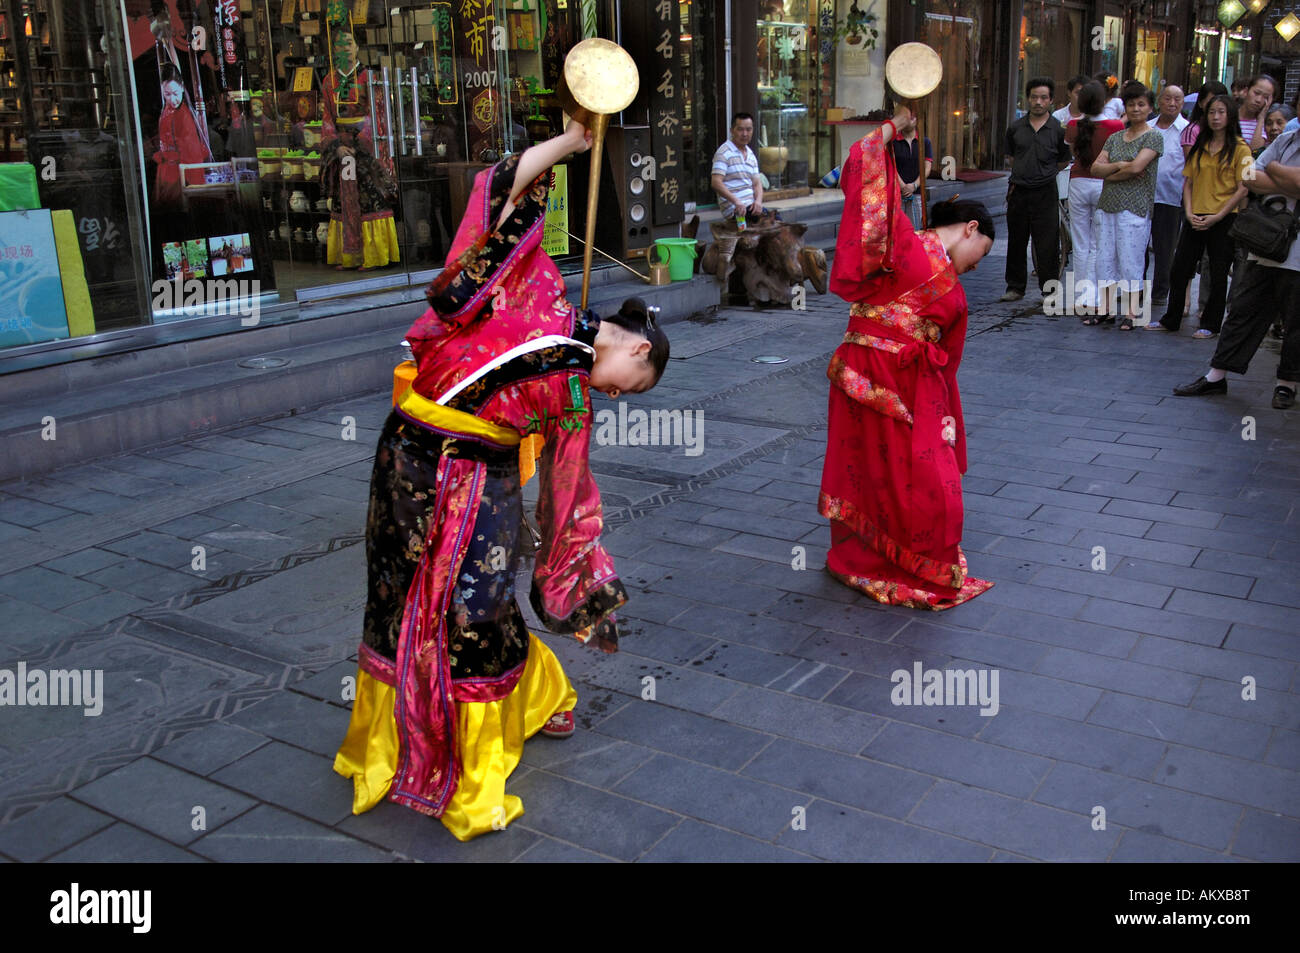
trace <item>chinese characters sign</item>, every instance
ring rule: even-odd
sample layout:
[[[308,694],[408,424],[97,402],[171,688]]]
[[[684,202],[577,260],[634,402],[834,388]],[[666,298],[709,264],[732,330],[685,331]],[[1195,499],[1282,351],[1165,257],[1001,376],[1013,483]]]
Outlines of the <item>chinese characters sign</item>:
[[[439,105],[453,105],[459,103],[458,86],[455,61],[455,49],[452,22],[452,12],[450,3],[437,2],[432,4],[434,20],[435,75],[437,86],[437,101]]]
[[[628,47],[640,67],[641,93],[634,107],[643,102],[648,113],[652,151],[655,161],[656,177],[653,181],[653,224],[659,225],[679,223],[683,216],[685,196],[684,184],[682,115],[684,98],[679,49],[681,42],[679,0],[655,0],[636,7],[636,15],[642,19],[625,29]]]

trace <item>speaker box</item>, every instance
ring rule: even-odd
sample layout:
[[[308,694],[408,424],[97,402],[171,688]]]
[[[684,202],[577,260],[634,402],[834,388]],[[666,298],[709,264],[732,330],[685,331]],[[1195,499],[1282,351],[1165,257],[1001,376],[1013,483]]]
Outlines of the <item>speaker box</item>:
[[[618,234],[612,235],[613,215],[599,214],[598,232],[610,246],[608,250],[614,255],[621,251],[623,258],[645,257],[652,242],[654,181],[642,178],[642,170],[649,167],[646,160],[652,157],[649,126],[612,126],[608,127],[605,143],[607,180],[603,176],[602,186],[608,184],[617,197],[619,211]],[[601,203],[608,199],[610,193],[602,188]]]

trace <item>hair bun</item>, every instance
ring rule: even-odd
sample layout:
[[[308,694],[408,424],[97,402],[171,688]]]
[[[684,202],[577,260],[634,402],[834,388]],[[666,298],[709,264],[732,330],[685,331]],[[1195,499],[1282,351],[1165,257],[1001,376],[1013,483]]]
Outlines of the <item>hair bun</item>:
[[[648,312],[647,306],[643,300],[638,297],[629,297],[620,305],[619,313],[625,317],[644,320]]]

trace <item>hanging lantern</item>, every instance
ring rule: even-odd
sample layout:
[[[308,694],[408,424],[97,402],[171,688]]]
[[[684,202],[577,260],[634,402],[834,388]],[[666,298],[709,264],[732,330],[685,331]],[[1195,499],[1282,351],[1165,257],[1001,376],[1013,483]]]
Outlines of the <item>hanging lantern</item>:
[[[1246,12],[1245,6],[1238,0],[1224,0],[1217,6],[1217,17],[1224,27],[1232,27]]]
[[[1275,26],[1276,31],[1288,42],[1292,40],[1300,31],[1300,19],[1293,13],[1288,13],[1286,17],[1282,18]]]

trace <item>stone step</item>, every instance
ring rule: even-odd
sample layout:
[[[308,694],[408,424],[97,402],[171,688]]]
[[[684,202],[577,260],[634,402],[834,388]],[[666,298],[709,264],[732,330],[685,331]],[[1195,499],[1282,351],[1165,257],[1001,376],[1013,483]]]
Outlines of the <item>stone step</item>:
[[[0,438],[7,450],[0,460],[0,480],[31,479],[56,469],[294,413],[391,387],[393,367],[403,359],[399,341],[422,310],[419,300],[220,336],[0,376]],[[625,298],[634,295],[662,308],[661,321],[668,324],[720,303],[720,288],[707,276],[656,287],[602,273],[599,283],[594,280],[588,305],[600,314],[616,310]],[[249,357],[278,358],[289,362],[276,368],[240,367]],[[570,301],[579,299],[580,275],[568,277]]]

